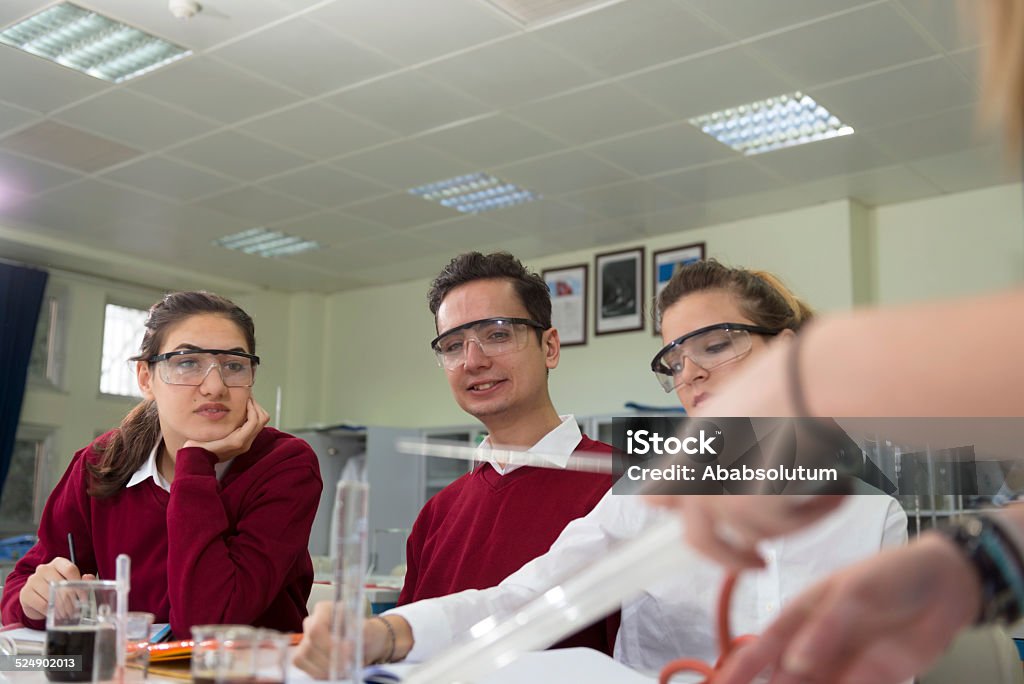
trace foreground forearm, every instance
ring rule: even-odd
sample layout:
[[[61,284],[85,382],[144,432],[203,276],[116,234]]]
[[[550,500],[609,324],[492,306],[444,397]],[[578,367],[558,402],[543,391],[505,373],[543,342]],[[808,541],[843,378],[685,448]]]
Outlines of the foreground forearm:
[[[1024,348],[1024,289],[1005,293],[941,303],[920,304],[911,307],[859,312],[827,319],[809,329],[801,347],[800,375],[807,404],[812,414],[834,416],[1024,416],[1024,365],[1016,357],[1016,350]]]

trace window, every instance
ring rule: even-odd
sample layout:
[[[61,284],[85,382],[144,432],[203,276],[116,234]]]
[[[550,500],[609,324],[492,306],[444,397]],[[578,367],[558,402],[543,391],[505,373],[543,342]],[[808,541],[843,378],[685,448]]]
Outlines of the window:
[[[38,384],[45,384],[60,388],[63,384],[65,295],[63,291],[54,291],[49,286],[40,311],[31,355],[28,376],[31,383]]]
[[[44,430],[19,428],[12,458],[0,501],[0,536],[5,536],[22,533],[35,533],[49,489],[47,473],[48,464],[49,438]]]
[[[137,354],[145,329],[144,325],[148,312],[144,310],[108,304],[106,305],[101,363],[100,391],[105,394],[138,397],[142,396],[137,384],[134,366],[128,359]]]

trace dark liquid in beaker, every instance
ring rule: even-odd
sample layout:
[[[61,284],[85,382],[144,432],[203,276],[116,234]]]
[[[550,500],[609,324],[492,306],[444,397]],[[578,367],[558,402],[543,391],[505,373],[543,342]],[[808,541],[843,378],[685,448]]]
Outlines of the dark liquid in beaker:
[[[99,658],[100,667],[97,676],[99,680],[108,680],[112,678],[116,665],[116,631],[108,627],[99,628],[94,626],[49,627],[46,632],[45,653],[47,657],[57,657],[73,655],[81,656],[82,667],[80,671],[46,671],[47,680],[61,682],[92,682],[95,657]]]

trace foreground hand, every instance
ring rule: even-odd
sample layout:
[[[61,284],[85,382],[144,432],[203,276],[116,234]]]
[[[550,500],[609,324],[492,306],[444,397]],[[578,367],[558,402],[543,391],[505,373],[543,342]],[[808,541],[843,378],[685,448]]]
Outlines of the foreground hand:
[[[247,452],[258,434],[269,422],[270,417],[268,412],[258,405],[254,399],[249,398],[246,407],[246,419],[241,425],[226,436],[220,439],[207,442],[189,440],[184,443],[183,448],[192,447],[200,447],[216,455],[220,463]]]
[[[332,602],[318,602],[313,611],[303,622],[303,636],[293,661],[295,665],[317,679],[326,679],[329,675],[330,666],[332,606]],[[363,663],[367,664],[381,661],[390,651],[390,637],[386,628],[379,619],[368,619],[364,621],[363,638],[364,646]],[[396,660],[405,655],[411,647],[411,631],[407,622],[398,616],[389,616],[388,619],[398,637],[399,647],[394,655]],[[351,653],[351,644],[340,644],[340,664],[344,670],[343,664]]]
[[[684,522],[685,535],[688,542],[702,553],[732,570],[764,567],[764,562],[756,549],[756,544],[762,540],[793,532],[814,522],[841,505],[844,497],[835,495],[807,496],[779,495],[711,495],[689,496],[649,495],[644,498],[650,504],[678,511]]]
[[[90,580],[95,579],[95,575],[89,574],[82,575],[77,566],[67,559],[62,557],[57,557],[51,562],[37,566],[34,573],[28,579],[18,595],[25,616],[33,620],[45,620],[49,599],[49,588],[50,582],[66,580]]]
[[[768,630],[753,643],[740,649],[729,661],[715,684],[747,684],[763,671],[774,668],[771,684],[896,684],[926,670],[944,652],[958,631],[974,622],[981,605],[981,585],[972,567],[950,541],[930,533],[907,547],[887,551],[845,569],[795,599]]]

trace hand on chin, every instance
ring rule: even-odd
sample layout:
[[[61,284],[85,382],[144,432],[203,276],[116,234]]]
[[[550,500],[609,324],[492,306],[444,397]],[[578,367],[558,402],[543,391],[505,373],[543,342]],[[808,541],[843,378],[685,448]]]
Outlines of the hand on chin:
[[[223,462],[248,451],[259,432],[269,423],[269,414],[250,397],[246,405],[246,414],[244,422],[233,429],[227,428],[218,431],[222,436],[200,440],[192,439],[185,442],[184,447],[197,446],[215,454],[219,462]]]

